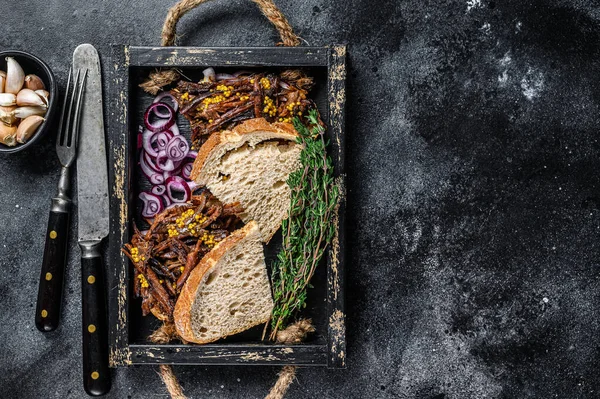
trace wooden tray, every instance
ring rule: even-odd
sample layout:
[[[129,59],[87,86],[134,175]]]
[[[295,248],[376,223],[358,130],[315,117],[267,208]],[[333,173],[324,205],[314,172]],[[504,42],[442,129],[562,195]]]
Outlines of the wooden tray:
[[[345,192],[344,147],[345,65],[346,46],[309,47],[228,48],[114,46],[109,64],[108,119],[108,131],[111,196],[111,229],[108,260],[110,367],[143,364],[220,365],[284,365],[345,367],[344,258],[344,226]],[[135,154],[138,126],[142,124],[144,111],[153,98],[137,87],[156,67],[178,67],[188,78],[199,79],[202,70],[210,65],[224,72],[241,69],[279,70],[291,67],[302,67],[317,83],[311,93],[327,126],[327,137],[330,141],[329,152],[334,162],[336,176],[342,183],[342,192],[334,241],[313,279],[314,288],[309,291],[307,306],[302,312],[302,317],[311,317],[318,331],[305,342],[297,345],[281,345],[260,340],[261,326],[213,344],[199,345],[160,345],[149,342],[146,337],[161,324],[152,316],[142,317],[139,299],[133,297],[131,280],[132,266],[120,250],[122,245],[130,239],[131,221],[136,219],[139,224],[140,202],[137,198],[139,191],[145,188],[145,178],[141,178]],[[274,238],[265,251],[268,268],[280,247],[281,239]],[[181,132],[189,138],[190,131],[188,122],[181,117],[178,121]]]

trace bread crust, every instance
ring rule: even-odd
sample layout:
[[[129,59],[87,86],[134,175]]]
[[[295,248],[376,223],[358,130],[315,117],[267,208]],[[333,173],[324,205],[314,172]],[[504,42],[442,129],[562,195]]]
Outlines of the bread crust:
[[[200,175],[202,170],[212,151],[218,146],[227,142],[235,142],[239,141],[243,142],[240,137],[260,131],[265,131],[275,133],[281,136],[281,138],[295,141],[299,135],[292,124],[283,122],[270,123],[263,118],[253,118],[245,121],[235,127],[231,130],[227,130],[217,133],[212,134],[199,150],[190,175],[190,179],[195,181]]]
[[[190,178],[193,182],[198,178],[202,169],[212,150],[222,143],[222,133],[213,133],[201,147],[195,160],[194,161],[191,173],[190,174]]]
[[[273,130],[284,134],[288,134],[297,138],[298,134],[292,124],[283,122],[278,122],[270,123],[264,118],[253,118],[245,121],[235,127],[230,131],[241,135],[251,133],[258,131],[266,131]]]
[[[191,273],[183,287],[175,306],[174,315],[173,313],[175,327],[180,337],[187,341],[196,343],[203,344],[215,341],[224,337],[201,339],[195,336],[191,324],[191,312],[192,306],[196,298],[196,293],[198,289],[207,277],[209,273],[225,253],[251,233],[254,229],[258,229],[257,222],[251,221],[243,227],[237,230],[220,242],[208,253],[203,257]],[[253,326],[231,332],[229,335],[235,334]],[[269,321],[270,316],[266,320],[257,322],[256,325]]]

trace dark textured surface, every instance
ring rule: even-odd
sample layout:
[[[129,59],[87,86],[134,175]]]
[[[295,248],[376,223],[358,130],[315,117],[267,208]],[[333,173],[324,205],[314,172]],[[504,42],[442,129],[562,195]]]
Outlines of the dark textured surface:
[[[486,1],[482,0],[382,2],[310,1],[276,1],[304,39],[315,46],[339,41],[349,43],[348,131],[349,208],[348,319],[348,370],[301,369],[288,398],[594,398],[600,395],[598,339],[600,198],[598,173],[600,149],[598,138],[600,8],[583,1]],[[82,398],[78,248],[71,246],[62,327],[46,336],[34,329],[33,314],[48,206],[58,178],[58,164],[49,140],[29,151],[0,158],[0,175],[2,224],[0,250],[0,379],[2,398]],[[170,2],[152,1],[137,2],[31,1],[16,4],[3,0],[1,49],[26,49],[42,57],[53,68],[63,87],[72,49],[81,42],[91,42],[106,56],[109,43],[157,45],[161,25]],[[274,32],[251,3],[217,1],[192,12],[180,23],[181,45],[268,45],[277,39]],[[277,368],[176,368],[188,396],[195,398],[262,398],[275,379]],[[164,389],[152,366],[116,370],[110,398],[165,398]]]

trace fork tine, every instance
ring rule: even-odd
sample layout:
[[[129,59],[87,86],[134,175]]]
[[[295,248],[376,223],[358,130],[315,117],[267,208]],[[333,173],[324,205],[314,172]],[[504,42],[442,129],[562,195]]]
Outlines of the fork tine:
[[[73,69],[69,68],[68,79],[64,97],[63,106],[58,127],[59,131],[58,130],[57,144],[60,146],[64,145],[65,133],[64,127],[65,117],[66,110],[69,97],[71,80],[72,74],[72,70]]]
[[[82,105],[83,94],[85,91],[88,69],[84,71],[83,77],[81,81],[77,95],[77,100],[75,109],[74,114],[73,124],[72,128],[73,132],[71,135],[72,139],[72,145],[77,147],[80,130],[80,120]],[[73,96],[75,96],[75,87],[74,89]]]
[[[63,145],[67,147],[71,147],[72,135],[72,131],[71,127],[72,123],[72,114],[75,97],[75,93],[79,83],[80,71],[78,71],[74,82],[72,94],[69,103],[64,130],[65,140]]]

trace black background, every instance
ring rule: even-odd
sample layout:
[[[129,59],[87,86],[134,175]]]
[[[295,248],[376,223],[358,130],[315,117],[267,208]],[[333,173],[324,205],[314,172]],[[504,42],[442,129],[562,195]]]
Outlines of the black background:
[[[288,398],[596,398],[600,390],[598,340],[600,196],[598,192],[599,60],[600,7],[589,1],[530,1],[303,1],[277,0],[299,35],[312,45],[349,44],[347,131],[349,247],[347,270],[348,370],[302,369]],[[82,398],[79,251],[73,242],[69,257],[62,325],[55,333],[43,335],[34,328],[33,319],[48,210],[58,179],[59,164],[53,150],[53,141],[48,138],[27,152],[0,156],[0,328],[0,387],[5,398]],[[110,67],[109,44],[158,45],[163,20],[172,1],[2,1],[0,49],[23,49],[47,60],[63,88],[73,49],[82,41],[98,47],[105,70]],[[279,40],[274,30],[250,1],[213,1],[185,16],[179,25],[179,45],[234,46],[269,45]],[[174,369],[190,398],[262,398],[276,378],[277,367],[181,367]],[[135,367],[115,371],[110,398],[140,398],[167,397],[154,367]]]

